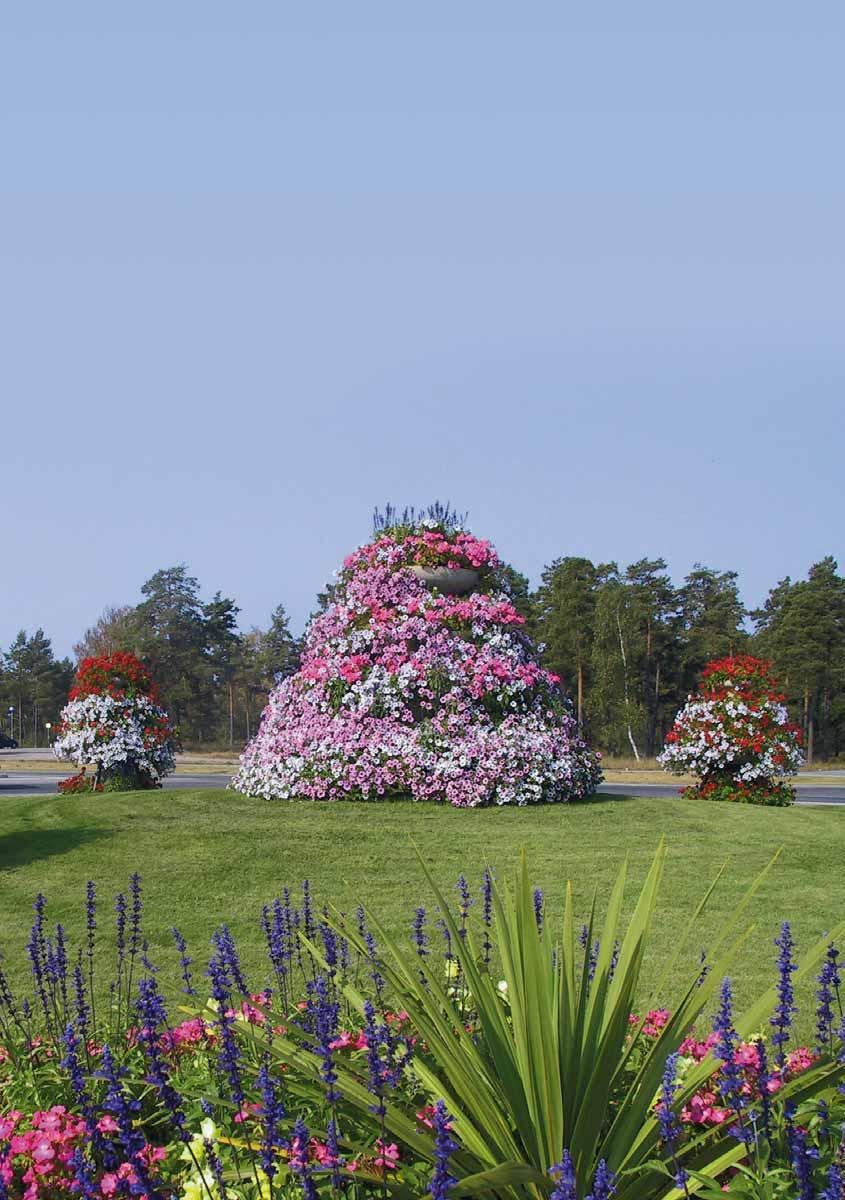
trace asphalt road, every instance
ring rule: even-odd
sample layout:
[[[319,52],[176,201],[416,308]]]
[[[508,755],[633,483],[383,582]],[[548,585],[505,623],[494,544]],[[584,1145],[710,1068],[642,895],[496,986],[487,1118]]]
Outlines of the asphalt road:
[[[56,793],[58,781],[67,777],[67,770],[58,772],[47,772],[33,771],[0,773],[0,798],[9,795],[43,795]],[[179,773],[165,778],[164,789],[226,788],[231,777],[227,774],[210,774],[206,773],[188,774]]]
[[[627,796],[649,796],[670,797],[677,796],[679,789],[677,784],[631,784],[603,783],[598,789],[600,793]],[[838,805],[845,806],[845,786],[798,786],[796,804],[803,805]]]
[[[58,782],[67,772],[10,771],[0,775],[0,797],[55,794]],[[677,784],[654,783],[640,784],[606,783],[600,786],[599,791],[604,794],[626,796],[656,796],[670,798],[678,794]],[[164,779],[165,790],[191,788],[226,788],[230,778],[228,774],[190,773],[179,773]],[[845,806],[845,787],[841,786],[802,786],[798,788],[797,803],[801,805],[828,805]]]

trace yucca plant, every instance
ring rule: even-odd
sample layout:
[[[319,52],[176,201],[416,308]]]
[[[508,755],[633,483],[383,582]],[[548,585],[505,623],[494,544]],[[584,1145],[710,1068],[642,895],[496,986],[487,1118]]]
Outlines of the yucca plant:
[[[653,1040],[632,1034],[629,1016],[641,995],[641,975],[647,937],[654,920],[666,849],[661,841],[626,930],[620,928],[628,865],[619,870],[600,934],[595,927],[595,901],[583,946],[575,931],[571,886],[567,886],[562,928],[537,921],[534,893],[524,855],[512,884],[492,887],[493,920],[492,939],[499,970],[493,975],[471,929],[454,912],[422,864],[451,940],[461,987],[397,944],[370,913],[367,917],[380,936],[378,969],[396,1006],[405,1009],[423,1050],[414,1058],[413,1071],[420,1089],[433,1101],[444,1100],[459,1147],[450,1167],[458,1178],[449,1195],[497,1197],[506,1200],[548,1197],[554,1185],[549,1173],[567,1149],[576,1173],[578,1198],[586,1196],[600,1161],[615,1174],[618,1200],[666,1200],[693,1194],[744,1157],[747,1148],[723,1125],[687,1139],[673,1154],[673,1169],[668,1172],[655,1105],[668,1059],[716,994],[732,962],[754,929],[740,927],[749,901],[770,867],[755,881],[724,928],[704,978],[697,963],[665,1026]],[[375,1117],[372,1094],[353,1066],[335,1064],[341,1111],[403,1142],[421,1163],[434,1163],[433,1140],[418,1129],[412,1104],[399,1089],[385,1096]],[[317,1097],[323,1062],[293,1026],[270,1044],[270,1053],[287,1067],[289,1087]],[[833,1094],[844,1070],[830,1053],[779,1090],[777,1103]],[[739,1038],[752,1036],[773,1010],[778,996],[772,987],[733,1022]],[[721,1065],[710,1054],[683,1077],[673,1097],[677,1112]],[[330,920],[363,956],[372,958],[372,946],[337,913]],[[796,981],[807,976],[841,926],[806,954],[795,970]],[[342,988],[350,1006],[364,1015],[365,999],[355,986]],[[395,1196],[414,1195],[398,1175],[383,1186]],[[660,991],[684,949],[679,944],[654,992]],[[713,892],[714,880],[688,924],[690,930]],[[680,1191],[671,1177],[679,1167],[691,1175]],[[328,969],[317,946],[302,938],[315,961]],[[245,1036],[263,1040],[264,1033],[246,1028]]]

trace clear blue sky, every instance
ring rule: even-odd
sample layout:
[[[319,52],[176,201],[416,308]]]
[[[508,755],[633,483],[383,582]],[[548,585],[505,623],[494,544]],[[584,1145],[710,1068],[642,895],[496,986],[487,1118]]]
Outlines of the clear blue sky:
[[[677,582],[696,561],[737,571],[748,604],[828,552],[844,558],[842,498],[845,281],[845,11],[840,4],[609,5],[584,16],[572,5],[5,4],[0,15],[0,373],[3,415],[0,424],[0,644],[42,625],[63,654],[106,605],[138,601],[140,584],[159,567],[186,561],[208,595],[218,587],[241,603],[243,625],[262,624],[282,600],[298,630],[339,559],[368,534],[372,505],[450,499],[533,581],[554,556],[582,553],[598,561],[664,555]]]

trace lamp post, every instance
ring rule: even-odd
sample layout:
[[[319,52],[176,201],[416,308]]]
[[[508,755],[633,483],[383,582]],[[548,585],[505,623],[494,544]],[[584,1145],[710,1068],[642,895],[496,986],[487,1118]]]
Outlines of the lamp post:
[[[49,749],[51,745],[51,733],[52,723],[48,721],[45,722],[45,726],[47,738],[47,745]]]
[[[15,710],[14,705],[10,705],[8,710],[10,723],[10,737],[14,740],[14,714]]]

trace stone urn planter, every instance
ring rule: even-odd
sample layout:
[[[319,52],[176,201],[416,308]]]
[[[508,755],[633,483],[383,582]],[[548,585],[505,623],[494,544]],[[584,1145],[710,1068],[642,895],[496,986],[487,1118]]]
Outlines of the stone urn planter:
[[[471,592],[479,583],[479,573],[474,570],[465,568],[431,567],[412,565],[410,569],[423,584],[430,589],[437,588],[441,593],[449,595],[463,595]]]

